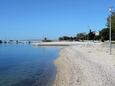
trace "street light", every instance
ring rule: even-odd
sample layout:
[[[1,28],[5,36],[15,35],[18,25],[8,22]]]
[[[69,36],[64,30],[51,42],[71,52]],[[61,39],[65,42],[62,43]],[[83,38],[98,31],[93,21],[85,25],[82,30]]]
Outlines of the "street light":
[[[109,28],[109,42],[110,52],[110,56],[111,54],[112,45],[111,42],[111,19],[112,15],[111,17],[112,13],[112,7],[109,8],[110,16],[110,20],[109,18],[110,23]]]

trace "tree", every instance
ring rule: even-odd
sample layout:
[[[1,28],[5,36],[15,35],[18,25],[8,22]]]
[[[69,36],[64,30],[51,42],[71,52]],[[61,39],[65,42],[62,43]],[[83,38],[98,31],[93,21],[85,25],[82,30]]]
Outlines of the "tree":
[[[64,41],[65,40],[69,40],[71,38],[67,36],[63,36]]]
[[[72,37],[70,37],[70,41],[73,41],[75,39]]]
[[[103,28],[100,32],[100,36],[102,40],[109,40],[109,35],[110,21],[110,16],[108,16],[107,19],[107,28]],[[115,12],[112,12],[111,17],[111,27],[112,31],[111,29],[111,33],[112,37],[111,35],[112,40],[115,40]]]
[[[85,36],[88,34],[84,33],[78,33],[77,36],[78,41],[79,40],[83,40],[81,41],[86,40],[87,37]]]
[[[59,37],[59,41],[62,41],[64,39],[61,37]]]
[[[111,25],[112,33],[111,31],[112,34],[112,38],[111,36],[112,40],[115,40],[115,10],[113,13],[112,11],[111,18]],[[108,16],[107,21],[107,27],[110,28],[110,16]]]
[[[73,41],[74,39],[74,37],[64,36],[63,37],[59,37],[59,41],[64,41],[62,40],[69,41]]]
[[[100,35],[96,35],[94,39],[95,40],[100,40]]]
[[[101,40],[109,40],[109,28],[103,28],[100,32],[99,34],[101,38]]]
[[[112,12],[111,17],[111,26],[113,32],[115,33],[115,12]],[[107,19],[107,28],[109,28],[110,26],[110,16],[108,16]]]
[[[88,35],[88,40],[94,40],[95,36],[95,32],[93,30],[92,32],[90,28]]]

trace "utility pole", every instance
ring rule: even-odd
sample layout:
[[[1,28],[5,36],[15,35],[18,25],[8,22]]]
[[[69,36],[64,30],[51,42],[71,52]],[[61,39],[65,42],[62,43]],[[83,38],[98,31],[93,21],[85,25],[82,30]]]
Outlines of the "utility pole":
[[[111,45],[111,32],[112,24],[110,23],[112,23],[111,19],[112,15],[112,7],[109,8],[110,15],[109,22],[110,22],[109,29],[109,42],[110,52],[109,52],[111,56],[112,43]]]

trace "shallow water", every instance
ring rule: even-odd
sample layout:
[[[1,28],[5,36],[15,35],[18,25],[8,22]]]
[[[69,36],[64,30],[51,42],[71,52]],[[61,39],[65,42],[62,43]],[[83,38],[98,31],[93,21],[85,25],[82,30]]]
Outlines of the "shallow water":
[[[6,44],[8,45],[0,45],[0,86],[51,86],[52,83],[54,79],[56,74],[56,70],[54,65],[53,62],[58,56],[59,49],[58,49],[54,47],[45,48],[41,47],[33,47],[30,45],[10,45]]]

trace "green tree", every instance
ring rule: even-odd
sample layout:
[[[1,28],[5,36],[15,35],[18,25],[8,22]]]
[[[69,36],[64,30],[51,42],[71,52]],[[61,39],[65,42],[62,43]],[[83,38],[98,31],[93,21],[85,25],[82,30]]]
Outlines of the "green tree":
[[[101,39],[105,40],[109,40],[109,35],[110,21],[110,16],[108,16],[107,19],[107,28],[103,28],[100,32],[100,35]],[[112,32],[111,30],[112,36],[111,35],[113,41],[114,39],[115,41],[115,12],[112,12],[111,17],[111,24]]]
[[[59,41],[64,41],[62,40],[69,41],[73,41],[75,39],[73,37],[65,36],[61,37],[59,37]]]
[[[64,39],[61,37],[59,37],[59,41],[62,41]]]
[[[103,28],[100,32],[99,34],[101,38],[101,40],[109,40],[109,28]]]
[[[105,40],[109,40],[109,28],[103,28],[100,32],[100,34],[99,34],[101,38],[102,41],[102,39]],[[112,31],[111,30],[112,33],[112,37],[111,35],[112,40],[115,40],[115,34],[113,28]]]
[[[95,38],[95,32],[93,30],[92,32],[90,28],[88,35],[88,40],[94,40]]]
[[[86,40],[87,36],[86,38],[87,34],[85,33],[78,33],[77,36],[78,41],[79,40],[83,40],[81,41]]]
[[[111,26],[113,33],[115,33],[115,12],[112,12],[111,17]],[[107,28],[109,28],[110,26],[110,16],[108,16],[107,21]]]

